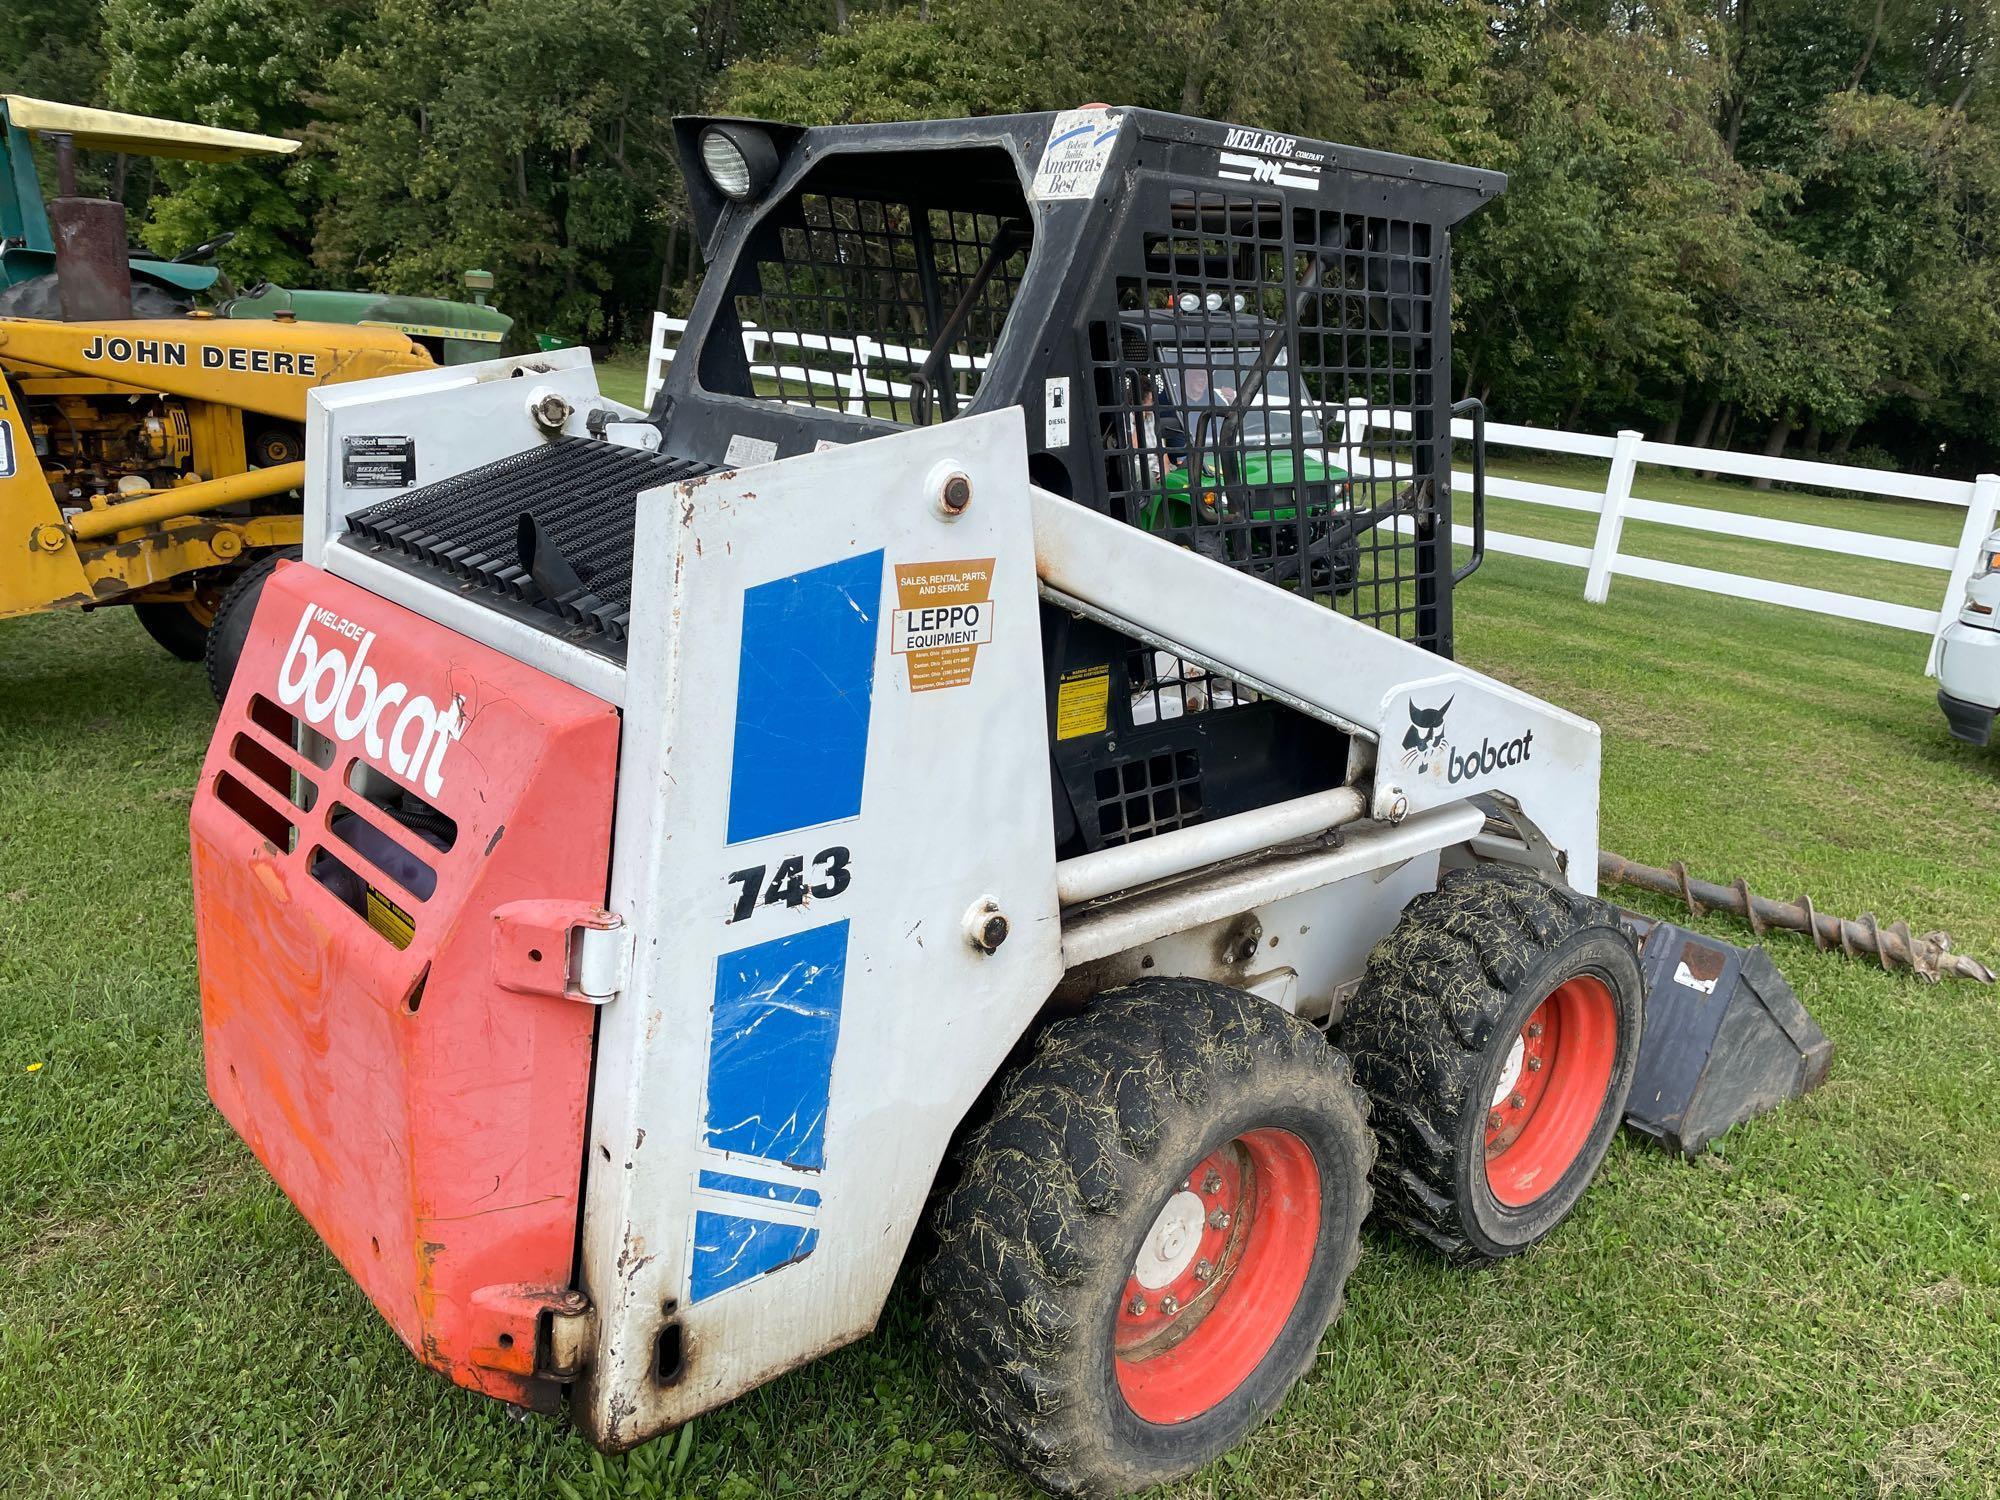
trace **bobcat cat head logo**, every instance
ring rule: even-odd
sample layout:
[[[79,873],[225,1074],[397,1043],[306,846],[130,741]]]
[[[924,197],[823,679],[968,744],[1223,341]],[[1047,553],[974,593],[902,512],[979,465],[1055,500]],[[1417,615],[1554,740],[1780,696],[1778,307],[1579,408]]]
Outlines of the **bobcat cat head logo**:
[[[1432,759],[1445,744],[1444,719],[1455,698],[1448,698],[1444,704],[1432,709],[1419,708],[1413,700],[1407,705],[1411,724],[1404,737],[1402,764],[1415,764],[1420,772],[1426,771]]]

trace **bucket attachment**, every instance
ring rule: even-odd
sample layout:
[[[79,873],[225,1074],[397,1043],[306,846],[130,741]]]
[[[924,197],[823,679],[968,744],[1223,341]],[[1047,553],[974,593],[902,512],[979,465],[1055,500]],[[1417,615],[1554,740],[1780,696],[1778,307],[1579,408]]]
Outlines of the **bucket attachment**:
[[[1645,1029],[1625,1123],[1671,1149],[1691,1157],[1733,1126],[1817,1087],[1827,1077],[1833,1047],[1762,947],[1744,948],[1667,923],[1640,920],[1643,976],[1646,984]]]

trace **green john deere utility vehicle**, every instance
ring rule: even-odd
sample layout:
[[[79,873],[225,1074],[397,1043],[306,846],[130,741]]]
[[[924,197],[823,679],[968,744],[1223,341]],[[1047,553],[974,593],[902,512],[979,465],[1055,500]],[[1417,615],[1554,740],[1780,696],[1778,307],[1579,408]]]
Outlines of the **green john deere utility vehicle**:
[[[1306,593],[1344,595],[1353,590],[1359,569],[1359,530],[1381,518],[1372,513],[1359,525],[1345,523],[1351,476],[1333,457],[1346,444],[1345,433],[1330,434],[1313,404],[1293,385],[1279,322],[1225,307],[1219,293],[1183,292],[1173,306],[1122,314],[1124,357],[1136,376],[1129,450],[1147,471],[1133,488],[1140,498],[1139,525],[1158,533],[1195,536],[1197,549]],[[1303,494],[1307,525],[1300,528],[1299,495]]]

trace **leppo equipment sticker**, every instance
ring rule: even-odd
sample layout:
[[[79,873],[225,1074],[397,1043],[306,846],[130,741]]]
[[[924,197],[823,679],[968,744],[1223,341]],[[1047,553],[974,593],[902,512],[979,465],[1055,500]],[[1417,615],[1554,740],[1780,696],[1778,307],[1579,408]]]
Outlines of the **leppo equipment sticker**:
[[[896,569],[899,608],[894,612],[891,629],[891,651],[906,657],[910,690],[923,691],[964,686],[971,682],[979,646],[993,640],[993,607],[990,596],[994,558],[899,565]]]

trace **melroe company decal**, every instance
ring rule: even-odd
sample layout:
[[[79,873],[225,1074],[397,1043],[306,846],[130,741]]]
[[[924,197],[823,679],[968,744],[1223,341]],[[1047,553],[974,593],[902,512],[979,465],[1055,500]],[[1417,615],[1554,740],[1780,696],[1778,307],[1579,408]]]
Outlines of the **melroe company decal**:
[[[905,655],[911,691],[923,691],[963,686],[971,682],[979,646],[993,641],[994,607],[990,600],[993,558],[901,565],[896,567],[899,608],[892,614],[891,653]]]
[[[1095,193],[1121,130],[1123,115],[1100,110],[1071,110],[1058,114],[1038,166],[1031,193],[1036,201],[1088,199]]]
[[[447,745],[458,739],[465,725],[457,701],[442,707],[423,694],[413,695],[402,681],[382,682],[366,660],[377,634],[363,625],[309,601],[305,607],[278,673],[277,692],[281,704],[296,709],[315,729],[327,725],[336,739],[352,744],[358,738],[365,757],[420,785],[425,796],[436,798],[443,788],[443,759]],[[334,639],[322,642],[316,628]]]
[[[320,373],[316,353],[199,344],[192,347],[200,368],[315,377]],[[86,360],[178,368],[190,365],[190,345],[179,340],[96,336],[81,352]]]
[[[1232,127],[1226,131],[1224,143],[1218,154],[1217,175],[1220,179],[1316,190],[1320,187],[1321,154],[1303,147],[1296,137],[1270,132]]]

